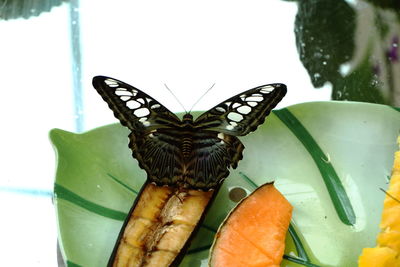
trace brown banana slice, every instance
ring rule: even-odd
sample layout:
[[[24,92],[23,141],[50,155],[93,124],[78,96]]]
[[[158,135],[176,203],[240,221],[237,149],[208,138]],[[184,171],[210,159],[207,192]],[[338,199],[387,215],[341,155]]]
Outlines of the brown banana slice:
[[[143,185],[141,192],[137,198],[124,224],[115,247],[108,264],[109,267],[136,267],[153,266],[158,267],[178,265],[185,252],[189,245],[190,240],[200,224],[204,216],[206,210],[218,190],[203,191],[165,186],[159,186],[148,182]]]

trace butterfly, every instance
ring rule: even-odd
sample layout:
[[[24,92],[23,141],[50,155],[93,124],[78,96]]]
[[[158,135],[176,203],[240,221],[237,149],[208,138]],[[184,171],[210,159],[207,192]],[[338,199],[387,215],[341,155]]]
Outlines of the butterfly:
[[[189,113],[184,114],[182,120],[156,100],[140,90],[119,80],[103,76],[95,76],[93,80],[93,86],[106,102],[122,125],[131,129],[129,147],[131,148],[133,157],[137,159],[140,167],[146,171],[149,180],[159,185],[165,185],[204,190],[212,189],[222,182],[228,175],[230,167],[235,168],[242,157],[244,146],[237,137],[246,135],[254,130],[263,123],[266,117],[285,95],[287,90],[284,84],[277,83],[260,86],[241,93],[226,100],[200,115],[197,119],[193,120],[193,116]]]

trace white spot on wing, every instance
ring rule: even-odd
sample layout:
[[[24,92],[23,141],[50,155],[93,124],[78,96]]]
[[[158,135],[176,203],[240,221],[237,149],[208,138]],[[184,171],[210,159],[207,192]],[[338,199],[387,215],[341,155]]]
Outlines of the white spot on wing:
[[[142,104],[145,104],[145,102],[143,98],[138,98],[135,100]]]
[[[231,125],[227,125],[225,128],[228,130],[233,130],[234,128],[235,127]]]
[[[131,109],[136,109],[140,107],[141,105],[141,104],[134,100],[130,100],[126,102],[126,106]]]
[[[246,98],[246,101],[252,101],[261,102],[263,99],[263,97],[259,96],[250,96]]]
[[[272,86],[267,86],[263,87],[260,91],[262,93],[268,94],[269,93],[273,91],[274,87]]]
[[[150,126],[151,123],[147,120],[147,117],[143,117],[138,120],[143,124],[143,126],[147,127]],[[150,133],[151,137],[155,136],[151,133],[151,135]]]
[[[239,106],[241,107],[237,108],[237,111],[242,114],[247,114],[251,112],[251,108],[248,106]]]
[[[241,114],[234,112],[230,112],[227,117],[228,117],[228,119],[232,121],[239,122],[243,119],[243,116]]]
[[[227,111],[222,107],[216,107],[216,109],[217,111],[223,113]]]
[[[161,105],[159,104],[155,104],[151,106],[151,109],[156,109],[161,107]]]
[[[119,86],[118,82],[112,79],[106,79],[105,82],[108,86],[113,87],[117,87]]]
[[[131,97],[129,96],[120,96],[120,99],[123,101],[127,101],[131,99]]]
[[[127,91],[116,90],[115,93],[116,95],[121,96],[133,96],[133,94],[131,92]]]
[[[134,111],[134,115],[138,117],[144,117],[150,114],[150,111],[146,108],[140,108]]]
[[[254,107],[258,105],[258,103],[256,102],[247,102],[248,105],[252,107]]]
[[[241,106],[241,104],[236,102],[237,103],[233,103],[232,108],[237,108],[237,107]]]

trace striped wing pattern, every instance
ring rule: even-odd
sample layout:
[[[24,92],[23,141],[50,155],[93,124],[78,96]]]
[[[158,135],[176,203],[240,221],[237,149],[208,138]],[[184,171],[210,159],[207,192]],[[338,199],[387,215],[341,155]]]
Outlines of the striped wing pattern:
[[[138,89],[119,80],[102,76],[98,76],[93,78],[93,85],[112,110],[123,126],[127,126],[131,130],[129,147],[131,148],[133,157],[137,159],[140,167],[146,171],[149,180],[160,185],[168,185],[206,190],[211,189],[217,185],[228,176],[230,167],[236,168],[238,163],[242,158],[243,145],[236,136],[243,136],[254,130],[264,122],[265,118],[283,97],[286,92],[286,86],[282,84],[274,84],[262,86],[246,91],[223,102],[206,112],[193,122],[191,114],[186,114],[182,121],[174,114],[153,98]]]
[[[230,98],[204,113],[194,121],[198,127],[225,133],[228,134],[238,136],[243,136],[255,130],[259,125],[263,123],[272,110],[282,99],[286,93],[286,85],[277,83],[262,86],[249,90]]]
[[[133,152],[133,157],[137,159],[141,168],[146,171],[150,180],[158,184],[167,185],[174,185],[207,190],[215,186],[222,180],[228,176],[230,167],[236,168],[239,160],[241,160],[244,147],[237,137],[226,135],[218,137],[218,133],[212,131],[192,132],[190,136],[191,145],[190,154],[186,157],[183,155],[181,145],[182,139],[187,138],[181,131],[174,129],[160,129],[150,134],[141,136],[131,133],[129,146]]]

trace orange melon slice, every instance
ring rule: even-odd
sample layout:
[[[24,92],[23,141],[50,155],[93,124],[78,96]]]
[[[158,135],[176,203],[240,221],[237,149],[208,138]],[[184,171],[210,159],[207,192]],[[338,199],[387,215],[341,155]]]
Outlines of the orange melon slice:
[[[269,183],[260,187],[247,197],[242,200],[232,211],[221,225],[217,233],[210,253],[209,264],[214,267],[239,267],[243,266],[258,267],[279,266],[282,260],[285,247],[285,239],[291,218],[293,207],[278,190],[274,187],[273,183]]]

